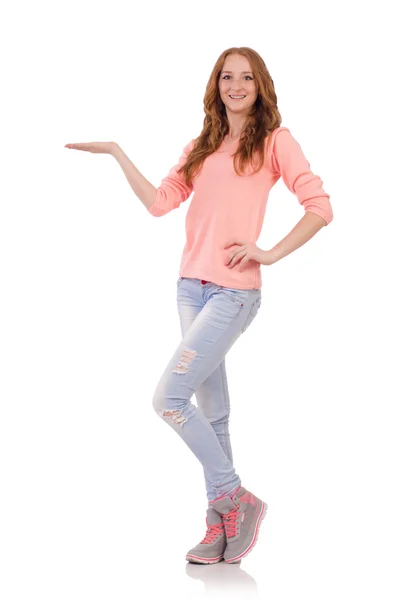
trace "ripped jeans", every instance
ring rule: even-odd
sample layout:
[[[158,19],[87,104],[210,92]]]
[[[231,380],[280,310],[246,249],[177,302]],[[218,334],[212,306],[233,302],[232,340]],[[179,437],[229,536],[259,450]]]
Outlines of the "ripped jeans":
[[[225,356],[234,343],[253,321],[261,304],[261,289],[244,290],[228,288],[194,278],[181,277],[177,283],[177,300],[182,336],[182,340],[176,349],[156,388],[153,399],[153,406],[158,414],[185,442],[203,466],[208,502],[232,492],[240,485],[241,481],[234,468],[229,432],[230,403],[225,366]],[[196,397],[197,407],[190,401],[194,393]]]

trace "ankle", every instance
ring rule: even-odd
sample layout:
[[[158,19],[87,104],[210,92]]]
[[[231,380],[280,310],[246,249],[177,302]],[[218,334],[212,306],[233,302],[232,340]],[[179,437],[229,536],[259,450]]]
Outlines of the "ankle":
[[[213,500],[209,501],[209,506],[211,506],[214,502],[219,500],[223,498],[230,497],[232,500],[237,493],[240,489],[241,488],[241,484],[231,492],[225,493],[218,497]]]
[[[237,493],[240,489],[241,487],[241,483],[232,493],[228,494],[230,496],[231,500]]]

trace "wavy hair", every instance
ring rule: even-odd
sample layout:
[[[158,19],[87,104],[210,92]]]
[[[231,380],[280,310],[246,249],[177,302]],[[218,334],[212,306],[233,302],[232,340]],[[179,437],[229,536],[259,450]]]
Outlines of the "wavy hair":
[[[257,84],[257,98],[249,114],[236,151],[233,155],[233,165],[237,175],[243,175],[246,167],[250,162],[256,174],[262,167],[265,160],[265,154],[272,131],[281,125],[281,116],[277,106],[277,99],[273,81],[261,56],[255,51],[248,47],[233,47],[222,52],[215,64],[207,84],[204,99],[204,110],[205,114],[203,128],[185,162],[178,172],[183,174],[187,185],[191,185],[193,179],[200,170],[205,159],[219,148],[225,136],[229,131],[229,126],[225,106],[220,96],[218,85],[220,75],[227,55],[238,54],[247,58],[249,62]],[[255,156],[259,156],[259,163],[256,169],[252,161]]]

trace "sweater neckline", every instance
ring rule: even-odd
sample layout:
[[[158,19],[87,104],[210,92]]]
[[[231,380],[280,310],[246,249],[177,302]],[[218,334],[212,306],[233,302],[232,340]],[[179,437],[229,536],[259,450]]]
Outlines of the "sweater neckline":
[[[225,142],[224,138],[221,144],[227,147],[232,146],[240,141],[240,137],[238,138],[237,138],[232,142]]]
[[[224,139],[218,149],[218,152],[228,152],[229,150],[233,150],[238,144],[239,143],[239,139],[237,139],[233,142],[226,143]]]

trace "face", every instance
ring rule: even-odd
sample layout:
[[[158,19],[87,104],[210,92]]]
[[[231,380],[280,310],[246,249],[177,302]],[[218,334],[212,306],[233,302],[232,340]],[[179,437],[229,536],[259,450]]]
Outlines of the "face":
[[[240,55],[229,55],[226,59],[219,77],[219,88],[221,99],[225,105],[227,110],[234,113],[243,114],[248,113],[257,98],[257,84],[247,58]],[[232,98],[232,96],[245,96],[242,98]]]

